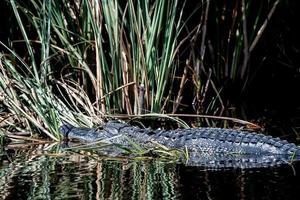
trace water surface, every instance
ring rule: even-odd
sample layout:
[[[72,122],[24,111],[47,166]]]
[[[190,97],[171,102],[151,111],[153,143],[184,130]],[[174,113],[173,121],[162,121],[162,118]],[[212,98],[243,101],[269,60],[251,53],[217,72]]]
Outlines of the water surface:
[[[200,167],[191,167],[180,164],[164,162],[157,160],[136,160],[120,159],[66,152],[58,146],[44,145],[36,146],[28,145],[27,147],[9,146],[1,153],[0,166],[0,199],[296,199],[300,194],[300,162],[268,168],[248,169],[211,169]]]

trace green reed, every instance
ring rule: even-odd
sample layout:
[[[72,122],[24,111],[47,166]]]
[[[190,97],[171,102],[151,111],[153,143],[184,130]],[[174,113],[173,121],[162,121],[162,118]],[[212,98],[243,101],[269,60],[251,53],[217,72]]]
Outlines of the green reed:
[[[7,122],[17,129],[21,127],[36,127],[53,139],[57,140],[58,125],[63,121],[90,126],[105,114],[124,112],[131,114],[139,114],[146,110],[153,112],[161,112],[168,90],[173,81],[176,67],[175,58],[177,53],[176,48],[178,44],[177,37],[184,24],[181,20],[182,9],[177,1],[171,2],[159,1],[151,4],[149,0],[123,2],[115,0],[92,1],[84,0],[63,1],[36,0],[26,3],[16,0],[11,0],[10,3],[15,19],[22,40],[15,40],[11,37],[12,45],[8,45],[0,41],[3,50],[0,61],[1,73],[0,83],[1,91],[5,99],[4,103],[10,114],[17,118],[19,123]],[[18,45],[25,47],[27,53],[23,54],[18,51]],[[144,94],[139,91],[142,86],[145,90]]]
[[[10,42],[0,41],[0,92],[6,115],[3,119],[10,129],[27,131],[42,132],[55,140],[59,140],[58,126],[63,122],[90,127],[101,122],[104,116],[120,113],[133,114],[177,112],[187,88],[186,83],[191,82],[194,107],[197,114],[207,113],[221,116],[225,107],[222,98],[223,87],[229,82],[242,81],[242,88],[246,88],[251,76],[249,65],[250,56],[261,36],[279,1],[272,1],[269,8],[262,1],[258,6],[258,15],[251,14],[257,10],[252,1],[242,1],[224,5],[220,3],[209,1],[204,2],[190,10],[185,10],[185,1],[154,1],[146,0],[136,1],[104,0],[100,1],[80,0],[63,0],[59,1],[41,0],[24,1],[12,0],[7,2],[13,14],[12,34],[9,39]],[[183,66],[180,51],[183,44],[190,55]],[[196,27],[191,31],[188,23],[192,16],[201,18]],[[183,12],[192,13],[187,15]]]

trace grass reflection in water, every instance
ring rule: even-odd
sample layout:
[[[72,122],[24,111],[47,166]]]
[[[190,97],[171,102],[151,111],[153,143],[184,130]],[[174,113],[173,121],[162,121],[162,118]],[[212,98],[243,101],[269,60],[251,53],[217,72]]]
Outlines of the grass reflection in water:
[[[175,193],[177,185],[176,170],[176,165],[153,160],[138,160],[130,161],[126,159],[116,158],[111,159],[107,157],[97,157],[94,155],[83,155],[78,153],[62,152],[60,148],[56,146],[50,148],[45,152],[45,146],[39,146],[37,147],[29,146],[23,150],[8,149],[1,157],[0,179],[1,197],[5,199],[33,199],[38,198],[45,199],[93,199],[97,198],[104,199],[169,199],[175,198]]]

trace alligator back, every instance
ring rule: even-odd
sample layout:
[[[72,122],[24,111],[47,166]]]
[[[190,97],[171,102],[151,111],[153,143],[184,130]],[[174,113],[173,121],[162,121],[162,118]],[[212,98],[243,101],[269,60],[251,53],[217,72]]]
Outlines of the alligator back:
[[[156,141],[159,141],[165,145],[170,147],[179,148],[186,147],[194,151],[198,151],[212,153],[217,153],[224,152],[236,154],[256,154],[260,155],[277,154],[296,155],[300,155],[300,147],[281,139],[268,136],[261,134],[249,132],[230,129],[212,128],[192,128],[188,129],[179,129],[172,131],[156,131],[157,133],[154,137]]]

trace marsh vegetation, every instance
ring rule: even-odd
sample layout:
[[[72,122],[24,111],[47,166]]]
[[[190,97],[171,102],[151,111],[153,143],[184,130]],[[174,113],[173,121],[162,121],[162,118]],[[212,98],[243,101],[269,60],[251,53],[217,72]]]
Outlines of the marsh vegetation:
[[[104,118],[138,116],[145,114],[170,114],[174,117],[178,114],[193,114],[199,117],[196,121],[198,125],[205,124],[211,126],[228,126],[228,120],[209,120],[208,116],[245,117],[231,109],[237,99],[247,96],[255,84],[255,78],[260,76],[259,71],[263,70],[270,51],[264,51],[268,35],[276,23],[283,9],[291,9],[293,4],[288,1],[275,0],[257,3],[243,0],[230,2],[204,1],[196,3],[192,1],[152,1],[148,0],[136,1],[132,0],[126,1],[111,0],[95,1],[86,0],[56,1],[42,0],[24,1],[13,0],[1,2],[1,8],[7,16],[1,31],[0,72],[1,130],[5,132],[35,134],[59,141],[58,126],[64,122],[89,127],[100,125]],[[277,41],[281,51],[293,49],[292,56],[297,49],[296,45],[290,48],[281,41]],[[295,63],[288,63],[290,59],[282,57],[280,62],[295,69]]]

